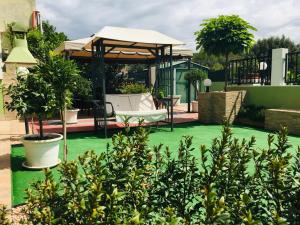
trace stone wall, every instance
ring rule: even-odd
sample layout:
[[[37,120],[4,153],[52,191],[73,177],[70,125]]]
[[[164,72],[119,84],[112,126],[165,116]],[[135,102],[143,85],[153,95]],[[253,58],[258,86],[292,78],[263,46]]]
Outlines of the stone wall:
[[[225,120],[223,119],[228,119],[231,124],[235,119],[245,98],[246,91],[231,91],[229,92],[219,92],[199,93],[198,98],[198,108],[199,106],[198,117],[200,122],[208,124],[220,124]]]
[[[278,131],[279,130],[281,126],[287,126],[290,134],[300,135],[300,110],[279,109],[267,109],[265,112],[265,129]]]

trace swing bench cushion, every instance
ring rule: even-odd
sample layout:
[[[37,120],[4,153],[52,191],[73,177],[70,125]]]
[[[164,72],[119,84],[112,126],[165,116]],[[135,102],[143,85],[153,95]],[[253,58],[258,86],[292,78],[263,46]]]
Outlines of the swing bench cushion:
[[[144,93],[142,94],[106,94],[106,102],[111,102],[114,108],[117,122],[124,122],[128,117],[129,123],[138,123],[142,118],[146,122],[156,122],[161,121],[166,119],[167,115],[167,109],[156,109],[151,93]]]

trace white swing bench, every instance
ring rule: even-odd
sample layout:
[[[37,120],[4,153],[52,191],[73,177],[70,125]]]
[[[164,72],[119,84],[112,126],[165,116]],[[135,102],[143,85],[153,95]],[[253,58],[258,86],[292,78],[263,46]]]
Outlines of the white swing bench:
[[[107,113],[111,113],[113,109],[117,122],[124,122],[127,118],[129,123],[138,123],[142,118],[144,122],[157,122],[166,120],[168,112],[167,109],[156,109],[153,99],[152,95],[149,93],[145,93],[141,94],[106,94],[106,102],[110,102],[113,107],[107,108]]]

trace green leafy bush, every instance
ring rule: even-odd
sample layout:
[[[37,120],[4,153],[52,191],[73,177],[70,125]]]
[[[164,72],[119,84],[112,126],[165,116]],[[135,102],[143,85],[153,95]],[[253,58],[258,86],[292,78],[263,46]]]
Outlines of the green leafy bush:
[[[265,107],[261,106],[251,105],[243,105],[240,110],[238,116],[240,118],[246,118],[255,121],[260,122],[264,122],[265,120]]]
[[[292,81],[292,82],[296,80],[297,80],[297,76],[296,72],[289,70],[287,73],[286,81],[287,80],[288,81]]]
[[[92,98],[92,82],[86,78],[81,75],[75,77],[75,83],[73,92],[75,97],[81,100],[87,100]]]
[[[43,21],[42,26],[43,32],[38,28],[34,28],[30,29],[27,35],[28,46],[29,50],[33,55],[33,56],[41,62],[47,62],[49,59],[54,50],[55,49],[64,41],[68,40],[67,36],[62,32],[58,32],[56,31],[56,27],[52,25],[47,21]]]
[[[5,206],[1,205],[0,206],[0,224],[3,225],[10,225],[12,224],[10,220],[8,218],[7,208]]]
[[[28,216],[28,220],[34,224],[139,224],[149,221],[159,221],[159,224],[177,224],[173,222],[178,220],[171,209],[165,209],[160,216],[158,213],[152,214],[151,208],[148,207],[149,200],[148,188],[150,184],[150,179],[152,175],[151,158],[151,151],[147,144],[148,132],[139,127],[132,135],[128,135],[119,134],[114,136],[112,141],[113,145],[112,150],[108,145],[108,152],[97,155],[93,152],[87,152],[76,161],[72,161],[63,164],[59,169],[61,176],[59,183],[56,183],[50,170],[45,170],[45,180],[35,183],[32,189],[28,191],[28,201],[26,211]]]
[[[291,147],[287,138],[287,129],[283,128],[278,134],[276,143],[274,135],[268,135],[268,149],[259,150],[255,149],[255,138],[239,140],[233,137],[231,129],[226,123],[223,128],[221,137],[214,139],[210,148],[204,146],[200,147],[201,158],[195,158],[192,143],[192,137],[186,135],[181,141],[176,155],[171,154],[171,150],[161,144],[152,148],[148,146],[149,132],[141,127],[131,132],[127,126],[124,133],[115,134],[112,139],[112,146],[107,145],[107,151],[98,155],[93,152],[87,152],[77,160],[64,163],[59,168],[60,175],[59,182],[55,181],[50,170],[45,170],[45,179],[37,182],[27,192],[28,198],[25,210],[29,221],[34,224],[173,224],[296,224],[300,219],[300,172],[300,149],[295,157],[287,151]]]
[[[149,91],[145,86],[144,84],[136,83],[127,83],[129,84],[124,84],[121,89],[121,93],[126,94],[134,94],[145,93]]]
[[[197,95],[201,90],[201,82],[208,77],[208,75],[206,71],[197,69],[191,69],[191,70],[186,73],[185,72],[184,79],[190,81],[196,91]],[[198,85],[199,83],[199,87],[198,89]]]
[[[40,139],[44,139],[43,126],[42,120],[46,118],[53,113],[57,105],[56,100],[55,92],[53,88],[49,83],[45,81],[43,75],[35,72],[27,75],[22,75],[18,73],[16,81],[17,82],[10,85],[7,90],[7,94],[10,96],[11,100],[10,102],[6,102],[6,108],[10,111],[16,111],[19,117],[33,116],[32,117],[36,116],[39,120],[40,134]]]

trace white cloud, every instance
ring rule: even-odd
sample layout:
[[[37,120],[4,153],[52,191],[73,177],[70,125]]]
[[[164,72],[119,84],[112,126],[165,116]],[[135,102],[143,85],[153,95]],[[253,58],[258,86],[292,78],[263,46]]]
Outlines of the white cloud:
[[[259,30],[255,33],[256,39],[273,35],[280,35],[284,34],[294,40],[300,43],[300,33],[298,32],[300,28],[300,1],[298,0],[226,0],[189,0],[185,1],[177,0],[76,0],[63,0],[59,1],[49,0],[37,0],[38,9],[41,11],[43,17],[56,26],[59,31],[63,31],[72,39],[84,37],[88,36],[97,31],[106,25],[154,29],[183,41],[191,48],[195,48],[194,37],[194,32],[199,29],[199,25],[203,19],[217,16],[221,14],[237,14],[249,22]]]

